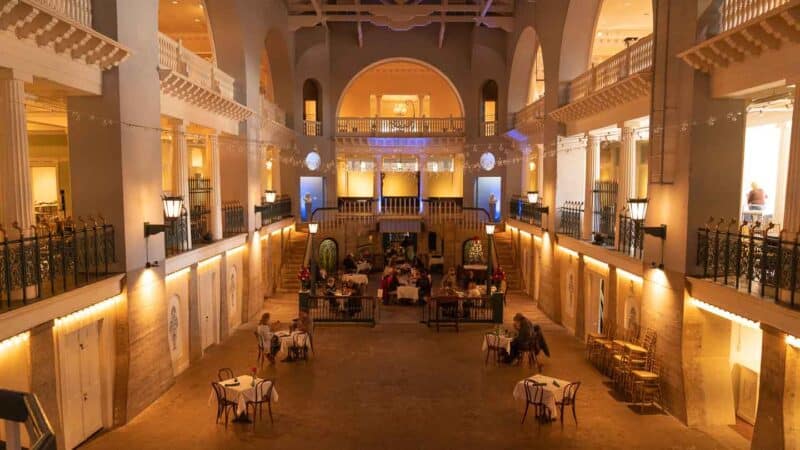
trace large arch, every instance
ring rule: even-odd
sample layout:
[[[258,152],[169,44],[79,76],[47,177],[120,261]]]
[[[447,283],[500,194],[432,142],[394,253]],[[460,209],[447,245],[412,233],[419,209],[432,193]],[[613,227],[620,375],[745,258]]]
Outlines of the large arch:
[[[273,28],[267,34],[264,43],[266,53],[263,55],[269,68],[271,76],[274,102],[286,113],[287,121],[291,121],[293,117],[293,97],[294,91],[291,60],[288,44],[286,38],[280,30]]]
[[[570,0],[563,31],[560,53],[559,76],[559,81],[568,81],[577,77],[588,68],[591,60],[591,52],[594,32],[602,0]]]
[[[541,49],[538,37],[535,31],[531,26],[527,26],[520,35],[516,45],[513,57],[509,76],[508,97],[508,112],[516,112],[526,106],[529,94],[530,80],[533,66],[536,60],[536,51]]]
[[[382,65],[398,62],[403,62],[415,64],[422,66],[434,72],[446,82],[455,97],[457,101],[460,112],[460,117],[465,117],[465,109],[463,100],[459,91],[451,79],[435,66],[419,59],[402,57],[395,57],[378,60],[364,67],[349,79],[347,83],[341,91],[338,98],[335,111],[338,118],[344,100],[353,85],[361,76]]]

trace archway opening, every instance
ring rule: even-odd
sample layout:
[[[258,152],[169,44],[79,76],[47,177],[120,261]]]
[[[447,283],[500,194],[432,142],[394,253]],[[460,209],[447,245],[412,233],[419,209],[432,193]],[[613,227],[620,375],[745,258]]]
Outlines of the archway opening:
[[[488,80],[482,85],[481,92],[481,103],[480,107],[481,115],[481,121],[482,125],[481,130],[483,136],[495,136],[497,133],[498,85],[494,80]]]
[[[309,136],[317,136],[321,135],[322,101],[321,92],[321,88],[318,82],[313,79],[307,79],[304,83],[302,88],[303,104],[304,135]]]
[[[591,64],[598,64],[623,50],[637,40],[653,33],[653,19],[652,0],[603,0],[598,14],[592,41]]]

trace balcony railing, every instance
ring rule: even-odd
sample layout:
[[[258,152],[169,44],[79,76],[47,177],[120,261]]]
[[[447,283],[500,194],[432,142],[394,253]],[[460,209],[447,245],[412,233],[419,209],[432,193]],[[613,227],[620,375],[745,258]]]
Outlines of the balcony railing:
[[[262,226],[266,226],[270,224],[281,220],[291,216],[292,214],[292,206],[290,197],[286,195],[282,195],[276,199],[274,203],[265,203],[260,206],[261,222]]]
[[[721,222],[708,225],[698,230],[698,245],[697,264],[703,268],[703,277],[766,298],[773,299],[780,304],[796,308],[800,291],[800,247],[796,234],[794,240],[784,240],[781,233],[771,224],[765,227],[758,223],[751,225],[746,223],[739,224],[734,220],[727,223]]]
[[[305,136],[322,136],[322,124],[320,121],[316,121],[304,120],[303,123],[303,132]]]
[[[582,231],[582,223],[584,210],[584,206],[583,202],[566,201],[559,209],[559,224],[558,233],[578,239],[580,239]]]
[[[542,227],[542,214],[541,209],[537,208],[537,205],[529,203],[526,198],[518,197],[513,197],[509,203],[509,215],[514,218],[521,221],[527,222],[538,227]]]
[[[236,201],[230,201],[222,203],[223,230],[223,237],[229,237],[238,234],[246,233],[246,221],[244,208],[240,202]]]
[[[199,243],[204,241],[211,242],[210,229],[211,201],[212,191],[211,180],[202,178],[189,178],[189,196],[192,243]]]
[[[643,245],[644,241],[643,226],[643,221],[633,219],[625,213],[619,215],[619,236],[617,250],[631,257],[641,259],[643,255]]]
[[[617,214],[616,202],[618,186],[617,181],[595,181],[595,185],[593,191],[593,230],[595,242],[614,247],[614,243]]]
[[[11,450],[17,448],[22,448],[19,439],[22,434],[21,429],[24,424],[28,437],[28,450],[56,450],[57,446],[55,434],[36,395],[32,393],[22,392],[0,389],[0,405],[4,405],[0,409],[0,421],[4,422],[5,434],[2,448]]]
[[[544,97],[542,97],[519,110],[514,116],[514,128],[522,127],[525,124],[532,123],[537,120],[541,120],[545,118],[545,108]]]
[[[790,2],[792,0],[725,0],[722,6],[722,23],[721,32],[725,32],[750,21],[762,15],[766,14],[779,7]]]
[[[342,136],[464,136],[464,119],[455,117],[445,118],[366,118],[338,117],[336,127],[337,135]]]
[[[159,50],[159,66],[170,69],[185,76],[194,83],[218,94],[222,97],[228,99],[234,99],[234,78],[222,71],[212,62],[202,58],[185,47],[179,42],[160,32],[158,36]]]
[[[568,92],[568,101],[573,102],[614,84],[634,74],[648,71],[652,68],[653,58],[653,43],[652,34],[638,40],[637,42],[587,71],[570,82]]]
[[[420,215],[419,198],[415,196],[410,196],[406,197],[382,197],[381,211],[383,215],[404,216]]]
[[[165,244],[165,254],[167,258],[187,251],[191,249],[189,243],[189,231],[187,231],[187,226],[188,214],[184,208],[179,218],[171,219],[164,216],[165,230],[164,242]]]
[[[86,27],[92,27],[92,0],[34,0],[34,2],[51,9]]]
[[[77,222],[70,219],[64,222],[58,221],[52,224],[41,224],[25,233],[19,228],[9,231],[0,228],[0,309],[10,309],[56,295],[90,283],[110,274],[110,266],[115,260],[115,239],[113,226],[92,218],[84,221],[79,218]]]
[[[488,137],[497,136],[498,123],[495,121],[483,121],[481,129],[481,136]]]

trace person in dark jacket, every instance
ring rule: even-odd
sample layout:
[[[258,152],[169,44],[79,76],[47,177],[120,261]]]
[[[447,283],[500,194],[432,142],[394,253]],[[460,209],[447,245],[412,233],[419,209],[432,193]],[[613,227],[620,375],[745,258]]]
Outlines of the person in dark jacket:
[[[517,332],[517,334],[512,341],[510,346],[511,350],[510,354],[505,358],[505,362],[511,364],[519,357],[521,350],[530,348],[534,340],[533,327],[532,322],[521,313],[517,313],[513,319],[513,324],[514,328]]]
[[[346,273],[356,273],[357,271],[357,266],[356,262],[352,253],[348,253],[350,254],[347,254],[343,261],[343,263],[344,269]]]

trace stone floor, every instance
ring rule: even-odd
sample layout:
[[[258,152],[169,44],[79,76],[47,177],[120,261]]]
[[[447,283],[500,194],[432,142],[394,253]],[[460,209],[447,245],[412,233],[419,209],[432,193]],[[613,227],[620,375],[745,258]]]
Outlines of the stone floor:
[[[169,392],[125,426],[100,435],[83,446],[88,449],[186,449],[190,448],[373,449],[597,448],[610,449],[660,448],[671,449],[748,448],[750,444],[730,429],[714,431],[710,434],[687,428],[670,416],[654,412],[643,414],[614,399],[604,378],[583,359],[583,344],[544,317],[527,297],[510,294],[506,320],[520,310],[542,325],[554,357],[545,361],[544,374],[584,382],[578,396],[578,427],[569,417],[562,431],[560,424],[539,426],[533,419],[520,426],[521,410],[510,394],[517,381],[533,373],[530,368],[485,366],[480,348],[485,325],[464,326],[459,334],[451,329],[438,333],[418,323],[418,309],[410,307],[384,307],[380,323],[375,328],[350,326],[318,326],[315,337],[316,355],[307,363],[281,363],[264,369],[260,375],[275,379],[281,401],[274,406],[275,424],[259,420],[254,431],[250,425],[232,424],[227,427],[214,423],[215,407],[209,403],[210,385],[219,367],[230,367],[242,374],[255,364],[256,352],[251,325],[244,327],[223,343],[210,349],[204,359],[183,373]],[[269,301],[267,307],[274,317],[286,321],[296,314],[295,296]]]

